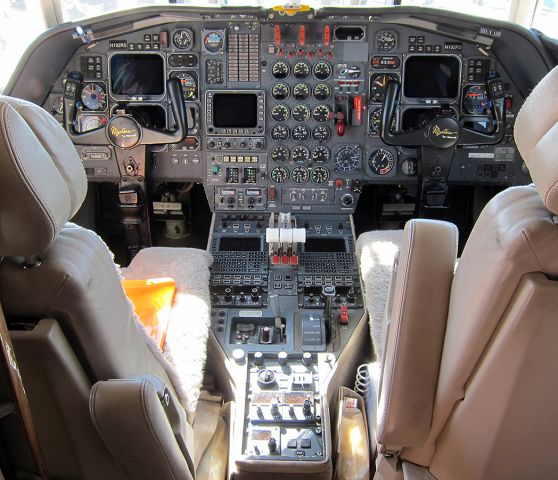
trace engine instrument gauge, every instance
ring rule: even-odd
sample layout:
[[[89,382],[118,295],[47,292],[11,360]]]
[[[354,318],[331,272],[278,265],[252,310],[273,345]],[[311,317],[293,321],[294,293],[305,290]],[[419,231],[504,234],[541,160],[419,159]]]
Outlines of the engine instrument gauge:
[[[277,145],[272,149],[271,154],[271,158],[275,161],[281,163],[287,161],[289,158],[289,151],[287,147],[283,145]]]
[[[297,83],[293,88],[292,93],[293,91],[293,97],[298,100],[304,100],[308,98],[310,94],[310,89],[308,85],[304,83]]]
[[[392,51],[396,47],[397,41],[395,33],[391,31],[383,31],[378,34],[376,38],[376,46],[378,51],[385,52]]]
[[[325,80],[331,76],[332,70],[331,65],[327,62],[323,61],[319,61],[314,65],[313,69],[313,73],[315,77],[319,80]]]
[[[326,167],[320,166],[316,166],[318,167],[314,167],[311,171],[311,180],[313,183],[320,184],[326,183],[329,179],[329,171]]]
[[[287,140],[289,135],[289,129],[285,125],[279,124],[281,125],[276,125],[272,128],[271,132],[271,136],[273,140]]]
[[[299,184],[308,182],[309,177],[309,171],[306,167],[302,166],[296,166],[291,172],[291,178],[294,182]]]
[[[297,141],[305,141],[309,138],[310,134],[310,131],[308,127],[304,125],[298,125],[293,128],[293,129],[291,133],[293,139]]]
[[[296,104],[292,109],[292,115],[293,119],[299,122],[304,122],[308,121],[311,115],[311,112],[309,107],[305,104]]]
[[[334,157],[335,161],[335,170],[338,171],[348,172],[358,170],[361,159],[361,147],[357,145],[345,145],[338,148],[335,153]]]
[[[78,129],[80,133],[88,132],[89,131],[98,129],[105,126],[108,122],[106,115],[89,115],[80,115],[78,122]]]
[[[312,112],[312,115],[314,119],[315,120],[322,123],[328,121],[330,117],[331,112],[332,112],[330,107],[328,105],[324,104],[320,104],[320,105],[315,106]]]
[[[296,78],[303,79],[308,77],[309,75],[311,70],[309,64],[305,62],[301,61],[299,61],[294,65],[293,70],[293,74]]]
[[[393,80],[397,81],[398,77],[393,74],[385,73],[377,74],[371,76],[370,83],[370,101],[376,103],[381,103],[384,99],[386,86],[389,80]]]
[[[368,164],[372,173],[379,176],[383,176],[389,174],[393,169],[395,165],[395,158],[393,154],[388,150],[381,148],[376,150],[371,153],[368,159]]]
[[[465,88],[463,96],[463,109],[464,113],[474,115],[486,115],[491,107],[491,101],[488,96],[486,88],[484,85],[471,85]]]
[[[214,53],[219,51],[223,48],[224,44],[224,38],[222,32],[212,31],[206,34],[203,42],[205,47],[207,51]]]
[[[272,86],[271,93],[272,97],[277,100],[285,100],[289,95],[289,88],[285,83],[279,82]]]
[[[302,145],[296,145],[292,150],[292,160],[299,163],[303,163],[308,161],[310,156],[310,152],[309,152],[308,148]]]
[[[183,50],[188,50],[193,47],[194,39],[194,35],[191,29],[182,28],[177,30],[173,34],[172,39],[174,44],[176,48]]]
[[[197,77],[195,73],[191,72],[176,72],[173,76],[179,79],[181,83],[184,99],[188,101],[197,99],[198,93],[198,86]]]
[[[81,96],[81,100],[87,109],[92,110],[104,110],[106,107],[106,93],[103,87],[99,84],[94,83],[90,83],[85,85],[82,91]]]
[[[383,108],[379,107],[369,111],[369,123],[368,134],[371,136],[379,136],[382,124],[382,109]],[[394,116],[390,130],[395,130],[397,125],[397,116]]]
[[[312,150],[311,157],[312,160],[317,163],[323,163],[329,160],[330,156],[330,151],[327,147],[320,145],[318,145]]]
[[[276,183],[283,183],[288,180],[289,176],[289,172],[285,167],[281,166],[276,166],[270,171],[271,180]]]
[[[329,140],[331,136],[331,131],[328,126],[323,125],[319,125],[314,128],[312,132],[312,138],[316,141],[320,142],[321,143],[325,142]]]
[[[271,112],[271,118],[277,122],[282,122],[286,121],[289,117],[290,112],[288,107],[284,104],[277,104],[272,107]]]
[[[289,66],[286,62],[282,61],[278,61],[272,65],[271,70],[272,76],[277,79],[282,79],[286,78],[289,74]]]
[[[313,92],[314,98],[319,101],[325,101],[329,99],[331,95],[331,90],[330,86],[324,83],[319,83],[314,87]]]

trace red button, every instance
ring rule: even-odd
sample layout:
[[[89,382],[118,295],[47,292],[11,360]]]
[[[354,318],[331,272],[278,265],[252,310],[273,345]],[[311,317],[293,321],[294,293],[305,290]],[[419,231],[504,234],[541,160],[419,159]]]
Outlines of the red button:
[[[335,181],[335,185],[337,189],[339,189],[343,188],[344,185],[344,181],[341,179],[336,179]]]
[[[284,255],[281,257],[281,261],[282,265],[289,265],[289,257],[287,255]]]
[[[349,323],[349,320],[348,307],[344,305],[340,307],[340,324],[341,324],[345,325]]]
[[[290,258],[290,264],[295,266],[298,265],[299,261],[298,256],[294,255],[293,254]]]
[[[280,257],[277,255],[273,255],[272,258],[272,263],[273,265],[277,265],[280,264]]]

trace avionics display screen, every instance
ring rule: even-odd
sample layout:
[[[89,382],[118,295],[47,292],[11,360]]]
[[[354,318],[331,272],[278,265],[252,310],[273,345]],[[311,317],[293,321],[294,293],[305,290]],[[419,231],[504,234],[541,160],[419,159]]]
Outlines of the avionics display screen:
[[[164,94],[164,62],[162,57],[157,54],[130,54],[125,53],[112,55],[110,62],[110,74],[111,90],[114,95],[127,96],[140,96],[144,95],[157,96]]]
[[[257,97],[255,94],[223,93],[216,93],[213,97],[213,123],[215,127],[222,128],[255,128],[257,125]]]
[[[306,243],[304,245],[304,252],[344,252],[346,251],[344,239],[340,238],[310,238],[312,237],[306,239]]]
[[[256,237],[254,238],[247,238],[225,237],[221,237],[219,244],[219,251],[246,251],[259,252],[261,247],[260,239]]]
[[[404,94],[406,98],[451,99],[458,97],[460,77],[460,63],[457,57],[451,56],[430,56],[411,56],[406,61],[404,71]]]

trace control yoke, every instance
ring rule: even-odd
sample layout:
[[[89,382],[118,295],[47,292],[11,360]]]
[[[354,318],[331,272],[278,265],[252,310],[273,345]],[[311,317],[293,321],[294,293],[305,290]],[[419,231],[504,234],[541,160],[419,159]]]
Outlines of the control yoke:
[[[140,145],[169,144],[182,142],[186,136],[188,128],[186,110],[183,100],[182,88],[179,79],[173,78],[167,80],[167,90],[174,119],[175,126],[173,130],[166,129],[162,130],[143,127],[130,115],[118,109],[116,115],[112,116],[107,125],[97,129],[81,133],[75,130],[76,105],[83,86],[82,76],[77,72],[72,72],[66,80],[64,92],[64,127],[74,144],[101,145],[111,144],[118,148],[130,149]]]
[[[390,131],[396,111],[401,86],[399,82],[391,80],[387,83],[382,111],[381,139],[387,144],[397,146],[421,146],[430,147],[436,150],[445,150],[453,148],[457,145],[483,145],[499,143],[503,139],[505,131],[505,113],[504,88],[501,78],[494,78],[487,81],[489,95],[493,103],[496,120],[496,128],[493,134],[487,134],[475,131],[465,127],[465,121],[485,121],[487,117],[475,116],[468,116],[459,120],[455,118],[453,111],[442,111],[423,127],[407,132],[394,132]]]

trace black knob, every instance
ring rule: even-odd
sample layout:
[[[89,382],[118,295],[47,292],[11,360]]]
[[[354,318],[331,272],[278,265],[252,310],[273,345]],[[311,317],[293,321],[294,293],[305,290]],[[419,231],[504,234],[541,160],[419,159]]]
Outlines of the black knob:
[[[305,416],[310,416],[312,412],[311,413],[311,408],[312,404],[310,400],[309,399],[305,399],[303,403],[303,412]]]
[[[253,287],[251,291],[251,299],[255,302],[259,300],[259,290],[257,287]]]
[[[266,326],[267,327],[263,327],[261,335],[261,343],[270,343],[271,339],[271,330],[270,328]]]
[[[230,302],[232,299],[232,290],[230,287],[226,287],[224,291],[224,297],[226,302]]]
[[[231,147],[231,143],[227,141],[228,142],[224,142],[224,146],[225,148],[229,148]]]
[[[241,292],[240,294],[240,298],[239,299],[241,303],[245,303],[246,301],[246,297],[244,293],[245,292]]]
[[[271,437],[268,442],[268,446],[270,454],[275,454],[277,450],[277,443],[275,439],[275,438]]]
[[[271,402],[271,412],[272,416],[276,418],[281,416],[279,410],[279,403],[277,399],[273,399]]]
[[[347,300],[350,304],[351,303],[355,301],[355,292],[353,288],[352,288],[348,291],[347,296]]]
[[[208,142],[208,147],[211,149],[215,148],[216,144],[215,141],[212,140]]]
[[[263,147],[263,143],[261,141],[257,141],[255,144],[255,146],[257,149],[261,149]]]

